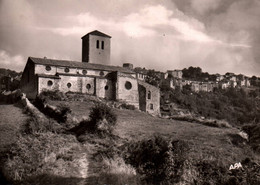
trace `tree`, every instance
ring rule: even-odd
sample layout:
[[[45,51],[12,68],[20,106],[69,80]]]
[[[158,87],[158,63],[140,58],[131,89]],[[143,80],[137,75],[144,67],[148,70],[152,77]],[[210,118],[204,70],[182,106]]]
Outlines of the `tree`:
[[[158,87],[160,83],[160,79],[161,80],[156,73],[155,70],[148,70],[146,79],[145,80],[146,82],[150,84]]]

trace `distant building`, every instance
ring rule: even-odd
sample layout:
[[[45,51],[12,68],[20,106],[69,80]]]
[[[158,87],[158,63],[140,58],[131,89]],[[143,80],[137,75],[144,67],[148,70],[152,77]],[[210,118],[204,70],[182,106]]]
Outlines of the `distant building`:
[[[93,31],[82,37],[82,62],[71,61],[29,57],[23,73],[20,85],[22,91],[26,94],[28,98],[35,98],[37,94],[38,94],[45,90],[58,90],[62,92],[77,92],[92,95],[110,100],[121,100],[133,105],[137,108],[153,114],[159,114],[160,98],[158,98],[160,91],[159,89],[151,85],[141,81],[136,76],[136,72],[132,70],[133,66],[130,64],[124,64],[124,67],[99,64],[101,63],[110,64],[110,36],[107,35],[98,31]]]
[[[181,79],[183,74],[182,70],[169,70],[168,69],[167,74],[170,75],[175,78],[180,78]]]
[[[161,80],[166,78],[166,73],[158,71],[156,71],[154,72],[156,76],[160,79],[161,79]]]
[[[129,68],[127,69],[133,70],[133,64],[129,63],[124,63],[123,66],[125,68]]]
[[[8,90],[6,91],[10,90],[11,86],[12,78],[9,76],[4,76],[0,78],[0,89],[1,91]]]
[[[182,89],[183,88],[183,84],[181,79],[171,77],[167,77],[164,81],[165,84],[169,87],[173,89],[177,89],[176,88]]]
[[[138,67],[133,70],[136,72],[136,78],[143,81],[146,79],[148,71],[147,70],[143,68]]]
[[[200,84],[198,83],[192,83],[191,86],[191,90],[194,92],[199,92],[200,90]]]
[[[224,78],[224,76],[219,74],[217,74],[216,77],[216,81],[218,81],[218,82],[223,80]]]

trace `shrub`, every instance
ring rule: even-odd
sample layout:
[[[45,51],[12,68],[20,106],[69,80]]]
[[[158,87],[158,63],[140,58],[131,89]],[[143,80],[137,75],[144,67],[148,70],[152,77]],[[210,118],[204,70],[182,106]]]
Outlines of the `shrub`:
[[[248,134],[249,138],[249,143],[252,148],[258,153],[260,153],[260,144],[259,146],[260,140],[260,124],[248,124],[250,125],[246,125],[241,128]]]
[[[150,139],[146,139],[129,145],[127,151],[125,158],[126,162],[129,163],[136,168],[137,171],[143,178],[148,184],[170,184],[179,182],[183,171],[184,162],[186,161],[188,146],[186,142],[178,140],[174,141],[166,139],[160,136],[156,136]]]
[[[51,118],[52,118],[59,122],[59,123],[63,123],[66,122],[68,114],[72,112],[71,111],[70,107],[63,103],[62,103],[58,106],[57,107],[53,106],[47,104],[48,97],[47,97],[42,94],[38,95],[40,96],[37,96],[34,102],[34,105],[43,113]]]
[[[112,132],[114,126],[115,126],[117,119],[117,117],[110,107],[109,108],[106,104],[100,103],[98,103],[91,109],[89,117],[90,117],[89,126],[91,128],[96,131],[102,131],[110,133]]]
[[[226,120],[230,123],[235,124],[243,124],[248,123],[253,121],[257,123],[260,119],[259,109],[260,101],[256,98],[249,97],[244,91],[238,89],[230,88],[225,90],[218,89],[218,91],[208,93],[206,92],[192,93],[188,93],[184,91],[173,90],[169,91],[163,89],[162,95],[162,99],[168,99],[172,102],[177,103],[181,107],[189,110],[193,113],[201,115],[201,116]],[[166,100],[162,100],[163,103]]]
[[[33,134],[37,133],[52,132],[58,132],[62,130],[62,127],[58,124],[55,122],[50,120],[46,121],[37,120],[36,118],[32,117],[28,119],[27,120],[22,126],[21,131],[21,132],[25,134]]]
[[[135,106],[133,105],[128,104],[124,103],[120,106],[120,107],[124,109],[135,110]]]
[[[41,92],[39,96],[52,100],[58,100],[60,101],[66,99],[66,95],[63,93],[57,90],[53,91],[47,90],[45,90]]]
[[[82,155],[79,144],[76,140],[72,135],[63,135],[48,132],[44,133],[40,133],[33,135],[22,135],[18,138],[16,143],[11,147],[9,151],[8,156],[3,162],[2,168],[4,176],[11,181],[21,181],[17,184],[25,183],[23,184],[35,184],[35,182],[31,183],[26,183],[26,180],[31,177],[33,177],[44,174],[49,174],[63,176],[68,176],[75,177],[79,176],[81,168],[82,167],[78,164],[82,164],[80,160]]]

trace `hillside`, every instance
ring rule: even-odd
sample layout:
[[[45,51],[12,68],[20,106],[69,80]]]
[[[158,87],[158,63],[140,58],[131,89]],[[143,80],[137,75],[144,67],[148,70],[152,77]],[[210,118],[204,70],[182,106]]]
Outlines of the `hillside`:
[[[257,174],[260,170],[260,157],[250,147],[244,134],[235,128],[222,128],[206,126],[195,122],[180,121],[155,117],[137,110],[130,110],[122,108],[118,102],[107,102],[92,96],[72,95],[57,95],[51,98],[57,100],[44,99],[45,106],[41,108],[39,99],[34,103],[46,114],[39,113],[37,109],[27,105],[27,114],[31,117],[21,128],[21,133],[18,137],[16,144],[11,146],[8,159],[2,161],[2,167],[3,174],[7,175],[7,179],[18,184],[24,183],[51,184],[156,184],[162,183],[189,184],[202,184],[206,183],[219,184],[235,182],[235,184],[259,184],[260,178]],[[93,114],[93,108],[101,103],[105,103],[110,106],[107,110],[116,116],[116,124],[111,133],[102,132],[107,128],[104,124],[109,124],[108,117],[102,118],[98,116],[103,131],[99,132],[88,130]],[[236,163],[241,163],[243,167],[235,170],[228,169]],[[105,109],[99,109],[99,114],[104,114]],[[7,124],[10,118],[6,117]]]
[[[1,68],[0,69],[0,77],[5,76],[15,77],[23,75],[22,74],[22,72],[17,72],[9,69]]]

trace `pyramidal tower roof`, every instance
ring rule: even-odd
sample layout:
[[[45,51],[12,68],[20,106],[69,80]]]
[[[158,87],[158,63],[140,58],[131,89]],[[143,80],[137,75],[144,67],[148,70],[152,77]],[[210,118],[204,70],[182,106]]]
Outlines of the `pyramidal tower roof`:
[[[97,30],[93,30],[95,31],[90,32],[82,37],[81,39],[83,39],[83,38],[88,36],[89,35],[95,35],[109,38],[113,38],[112,37],[108,35]]]

